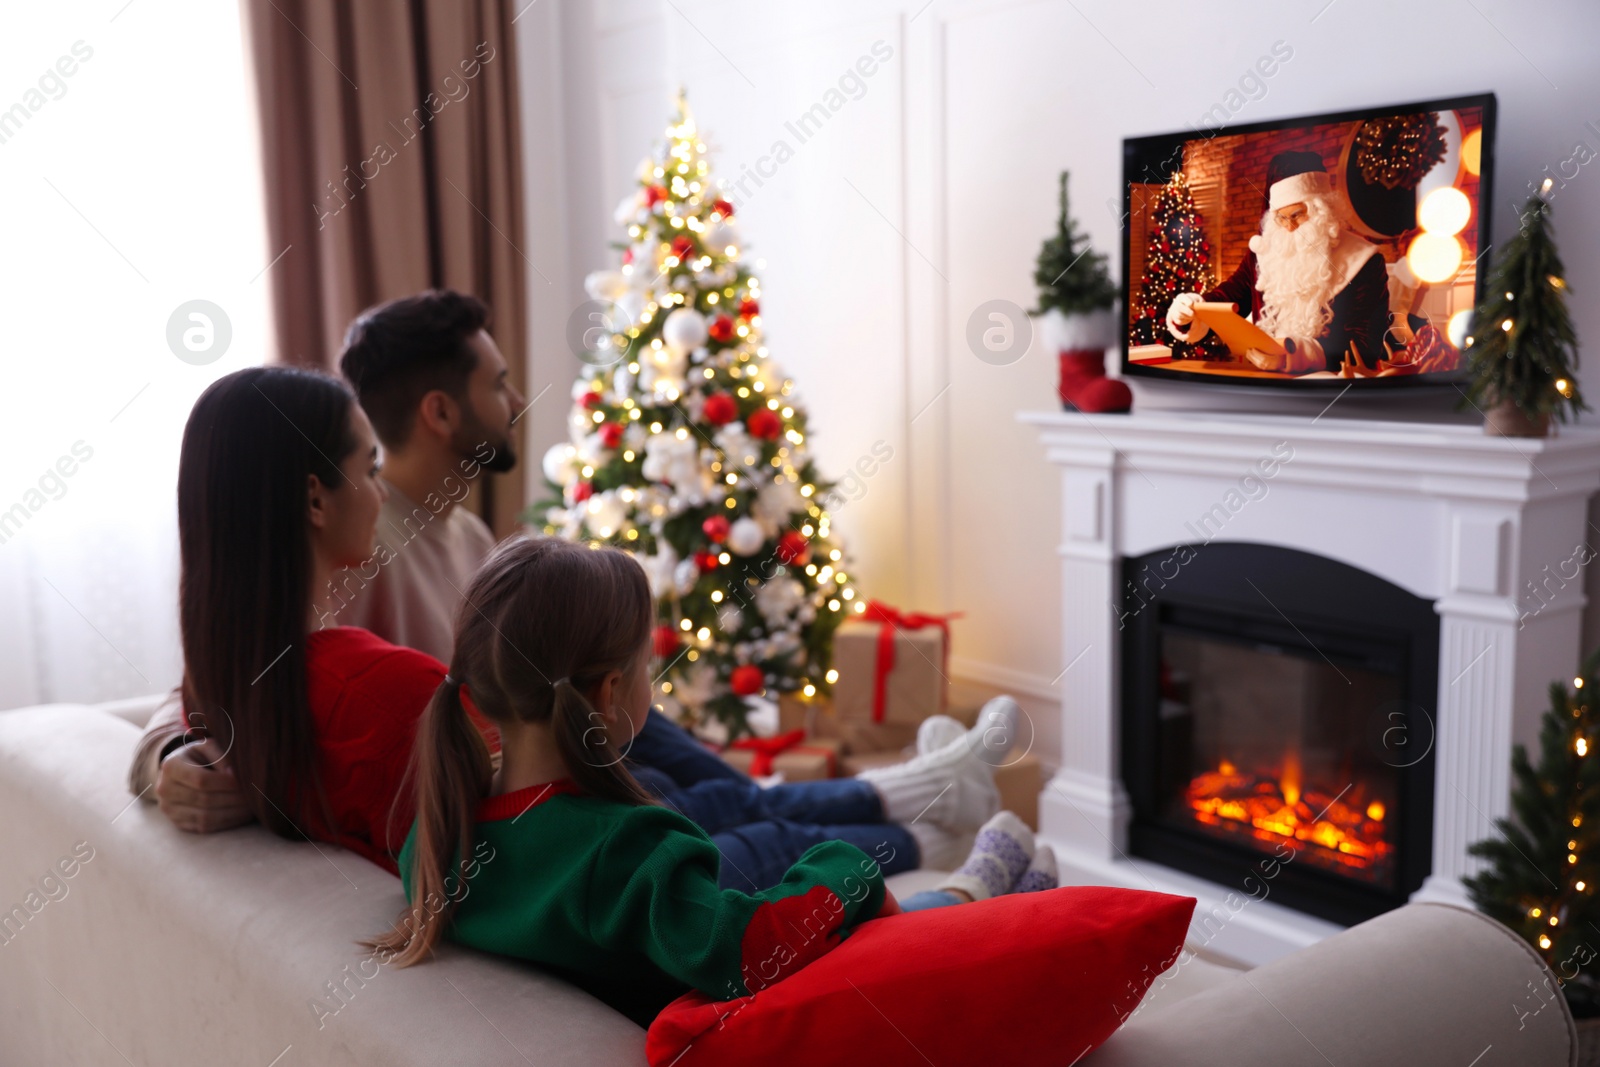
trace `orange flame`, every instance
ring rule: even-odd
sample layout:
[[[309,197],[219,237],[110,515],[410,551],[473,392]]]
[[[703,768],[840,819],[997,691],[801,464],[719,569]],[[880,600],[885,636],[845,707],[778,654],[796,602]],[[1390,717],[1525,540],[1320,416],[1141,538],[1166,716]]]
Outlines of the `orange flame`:
[[[1250,827],[1255,837],[1265,841],[1297,842],[1327,850],[1341,865],[1364,870],[1386,858],[1393,851],[1382,824],[1387,810],[1381,801],[1373,800],[1363,809],[1353,796],[1303,786],[1301,762],[1296,754],[1287,755],[1277,780],[1239,771],[1230,760],[1219,761],[1219,771],[1201,773],[1192,780],[1186,791],[1186,800],[1199,822],[1219,826],[1230,822]]]

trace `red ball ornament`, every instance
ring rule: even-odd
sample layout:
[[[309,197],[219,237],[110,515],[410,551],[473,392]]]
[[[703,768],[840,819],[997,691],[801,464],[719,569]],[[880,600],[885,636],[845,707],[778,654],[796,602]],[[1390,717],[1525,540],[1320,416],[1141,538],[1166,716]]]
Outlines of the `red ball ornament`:
[[[602,443],[607,449],[615,449],[621,442],[624,430],[622,425],[618,423],[606,423],[601,425],[598,432]]]
[[[717,555],[711,552],[696,552],[693,557],[695,564],[702,573],[708,572],[715,569],[719,563]]]
[[[581,405],[587,410],[592,410],[602,406],[603,401],[602,393],[592,390],[585,393],[581,401]]]
[[[721,515],[715,515],[703,521],[702,531],[709,540],[718,544],[722,543],[727,539],[730,529],[730,524],[727,518]]]
[[[733,693],[740,696],[754,695],[761,692],[765,687],[765,675],[761,668],[752,664],[746,664],[735,668],[731,673],[729,681]]]
[[[809,540],[797,531],[790,530],[781,536],[776,547],[776,555],[780,561],[786,564],[804,565],[809,557]]]
[[[668,198],[668,191],[664,186],[656,185],[647,187],[646,192],[647,206],[652,207]]]
[[[652,641],[653,653],[656,657],[665,659],[673,657],[680,646],[679,638],[677,629],[669,625],[663,624],[657,626],[653,632]]]
[[[744,318],[749,318],[759,314],[760,310],[758,301],[752,298],[747,298],[740,302],[738,310],[740,316]]]
[[[775,440],[781,435],[783,427],[782,420],[777,413],[768,408],[763,407],[755,411],[747,418],[746,423],[747,430],[753,437],[763,440]]]
[[[726,218],[732,217],[734,213],[734,206],[729,202],[724,199],[719,198],[713,202],[712,207],[715,212],[719,213]]]
[[[624,251],[622,258],[623,265],[632,265],[634,258],[633,248],[631,246]]]
[[[590,498],[593,493],[593,488],[591,483],[587,482],[578,482],[573,489],[573,498],[576,503],[580,503]]]
[[[738,417],[737,405],[732,396],[724,392],[707,395],[702,408],[702,416],[706,422],[719,426],[732,422]]]
[[[714,340],[720,343],[727,343],[735,337],[735,327],[733,319],[725,314],[720,314],[713,319],[708,328],[709,336]]]
[[[687,259],[695,248],[694,239],[687,235],[680,235],[673,240],[671,247],[673,254],[681,261]]]

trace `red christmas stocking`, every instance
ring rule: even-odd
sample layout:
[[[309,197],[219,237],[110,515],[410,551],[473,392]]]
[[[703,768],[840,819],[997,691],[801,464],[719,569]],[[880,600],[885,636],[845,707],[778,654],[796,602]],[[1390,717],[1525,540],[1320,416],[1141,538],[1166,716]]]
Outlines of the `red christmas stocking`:
[[[1104,350],[1064,350],[1060,352],[1060,370],[1059,395],[1064,405],[1086,413],[1114,413],[1127,412],[1131,409],[1132,395],[1130,388],[1123,382],[1106,376],[1104,362]]]

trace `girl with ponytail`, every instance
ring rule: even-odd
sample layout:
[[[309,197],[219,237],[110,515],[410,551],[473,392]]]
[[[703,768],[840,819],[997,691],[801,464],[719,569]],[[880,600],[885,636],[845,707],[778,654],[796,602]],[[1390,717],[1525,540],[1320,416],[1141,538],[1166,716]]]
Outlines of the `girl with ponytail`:
[[[652,601],[646,576],[630,555],[548,539],[519,539],[504,544],[477,575],[458,614],[454,661],[422,718],[413,759],[416,821],[399,860],[409,904],[391,931],[366,943],[403,967],[423,960],[447,932],[457,942],[538,962],[566,976],[643,1025],[689,987],[719,999],[749,994],[746,978],[767,985],[822,954],[851,926],[898,908],[886,891],[878,863],[854,846],[835,839],[810,847],[775,886],[751,894],[718,887],[719,853],[706,832],[669,807],[656,804],[629,772],[621,756],[650,713]],[[498,727],[503,761],[497,773],[470,715],[476,712]],[[802,927],[817,934],[796,952],[787,931]]]

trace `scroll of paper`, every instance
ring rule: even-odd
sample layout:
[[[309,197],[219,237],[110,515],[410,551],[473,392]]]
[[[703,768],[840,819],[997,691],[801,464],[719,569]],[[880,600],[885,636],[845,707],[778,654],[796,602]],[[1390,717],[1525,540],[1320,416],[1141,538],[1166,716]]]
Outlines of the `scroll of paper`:
[[[1264,331],[1238,314],[1236,304],[1229,302],[1200,302],[1193,305],[1194,322],[1206,325],[1220,337],[1232,353],[1240,356],[1252,349],[1277,356],[1286,355],[1285,350],[1277,341]]]

